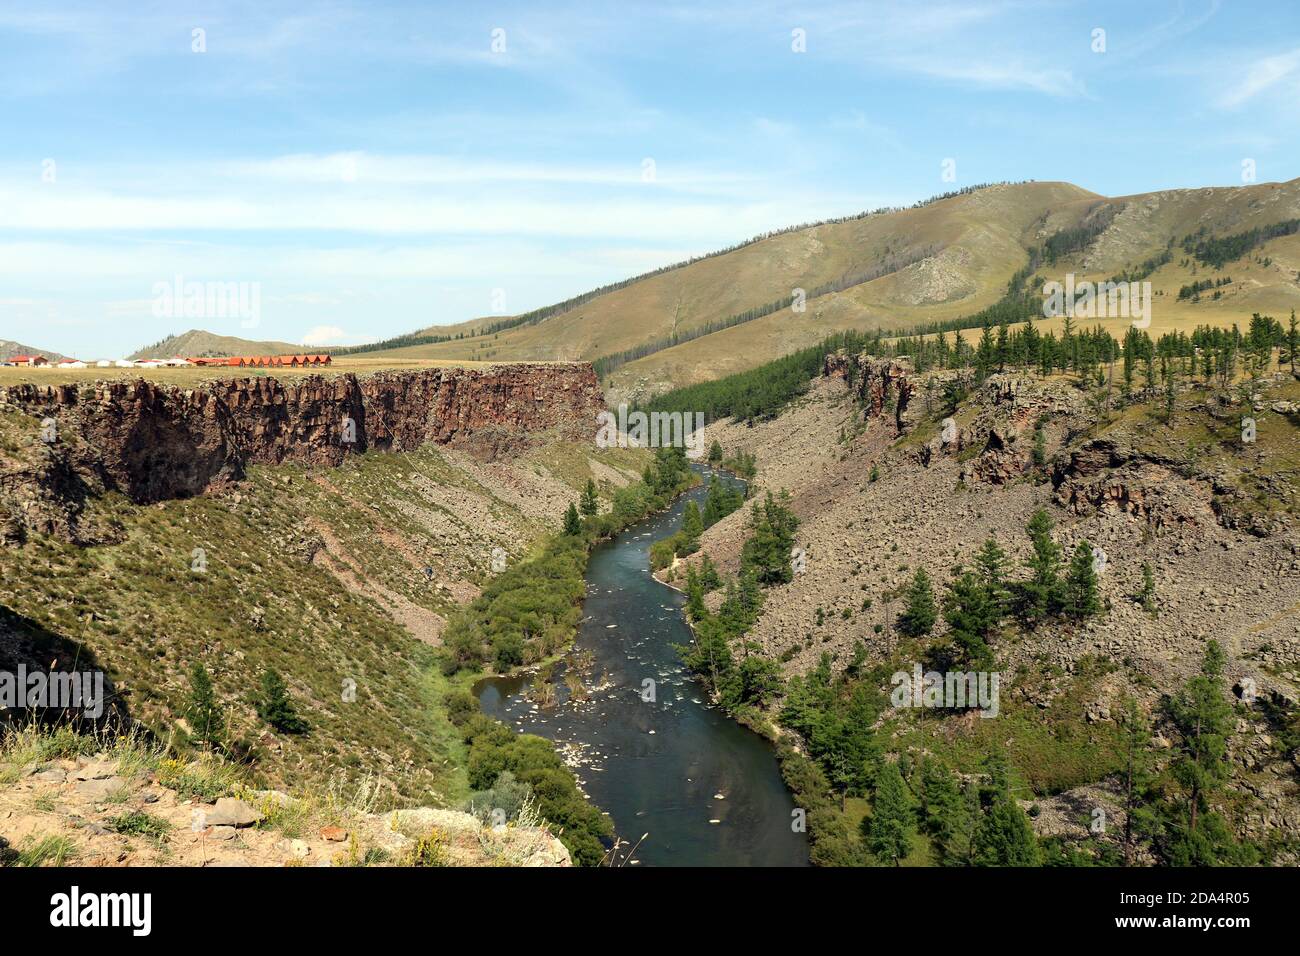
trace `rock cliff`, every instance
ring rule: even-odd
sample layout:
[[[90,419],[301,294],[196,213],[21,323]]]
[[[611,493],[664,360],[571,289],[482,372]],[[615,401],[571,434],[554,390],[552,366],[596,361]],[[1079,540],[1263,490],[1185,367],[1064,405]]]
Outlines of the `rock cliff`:
[[[34,530],[77,538],[75,516],[47,508],[53,498],[74,505],[88,494],[117,489],[139,504],[195,495],[214,485],[241,478],[246,465],[297,462],[336,467],[349,455],[371,450],[408,451],[426,443],[455,444],[490,459],[527,443],[530,433],[557,431],[580,439],[594,434],[596,415],[603,406],[603,395],[591,365],[583,363],[501,365],[484,368],[440,368],[358,375],[312,376],[289,383],[266,377],[214,381],[186,389],[141,380],[86,385],[22,385],[0,389],[0,404],[51,424],[53,440],[22,469],[9,469],[0,484],[9,496],[20,496],[25,485],[39,504],[30,522],[21,518],[30,508],[19,508],[19,522]]]
[[[870,417],[878,417],[887,409],[893,412],[896,427],[902,429],[913,389],[910,377],[912,373],[911,363],[907,358],[889,359],[878,359],[865,354],[852,356],[837,352],[826,355],[823,367],[823,376],[843,378],[858,401],[862,403]]]

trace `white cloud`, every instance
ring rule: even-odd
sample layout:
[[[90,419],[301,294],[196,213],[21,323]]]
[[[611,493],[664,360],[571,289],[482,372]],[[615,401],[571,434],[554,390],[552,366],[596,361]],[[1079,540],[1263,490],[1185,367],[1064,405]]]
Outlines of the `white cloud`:
[[[1220,96],[1215,102],[1220,108],[1231,109],[1239,106],[1263,92],[1273,87],[1300,69],[1300,48],[1286,53],[1268,57],[1255,63],[1246,71],[1245,75],[1237,85]]]
[[[301,337],[301,344],[307,346],[321,346],[328,345],[357,344],[374,341],[373,337],[360,337],[351,335],[338,326],[326,325],[319,325],[312,328]]]
[[[1085,86],[1068,69],[1035,67],[1015,62],[983,62],[927,56],[897,59],[893,63],[901,68],[937,79],[974,85],[990,90],[1031,91],[1058,97],[1081,97],[1087,94]]]

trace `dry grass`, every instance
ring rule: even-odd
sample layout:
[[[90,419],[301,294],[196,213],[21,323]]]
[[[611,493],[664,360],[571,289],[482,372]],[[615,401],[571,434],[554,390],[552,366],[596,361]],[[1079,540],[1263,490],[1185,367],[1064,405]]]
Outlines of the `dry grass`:
[[[346,374],[363,375],[379,371],[396,370],[413,370],[444,367],[484,368],[497,363],[453,360],[354,357],[346,356],[334,360],[327,368],[293,368],[243,369],[216,367],[146,368],[96,368],[79,369],[0,367],[0,386],[31,382],[45,384],[89,383],[99,381],[126,381],[139,379],[180,386],[193,386],[207,381],[258,378],[273,378],[289,383],[314,375],[330,377]]]

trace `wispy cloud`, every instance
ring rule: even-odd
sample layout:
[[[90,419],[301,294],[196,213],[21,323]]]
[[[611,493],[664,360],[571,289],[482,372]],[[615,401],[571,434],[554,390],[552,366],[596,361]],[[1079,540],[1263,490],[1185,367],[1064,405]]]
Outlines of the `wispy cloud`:
[[[1291,77],[1300,69],[1300,48],[1287,52],[1267,57],[1250,65],[1237,83],[1217,98],[1216,105],[1225,109],[1232,109],[1240,106]]]
[[[1069,69],[1036,67],[1014,62],[969,61],[951,60],[935,57],[912,57],[893,60],[896,66],[914,73],[954,83],[973,84],[983,89],[1013,91],[1030,91],[1056,97],[1082,97],[1088,95],[1085,86]]]

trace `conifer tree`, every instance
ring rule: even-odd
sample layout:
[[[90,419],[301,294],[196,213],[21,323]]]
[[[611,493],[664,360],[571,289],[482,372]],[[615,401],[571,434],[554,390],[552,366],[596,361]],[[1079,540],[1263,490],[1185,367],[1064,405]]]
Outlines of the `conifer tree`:
[[[958,818],[962,809],[962,796],[957,779],[938,759],[927,755],[921,761],[921,818],[923,827],[941,849],[952,839],[958,827]]]
[[[954,646],[958,649],[962,662],[980,669],[992,663],[992,653],[987,642],[997,624],[997,611],[989,602],[988,591],[974,573],[963,569],[949,584],[943,603],[943,611]]]
[[[1151,730],[1133,698],[1125,696],[1120,723],[1123,736],[1123,764],[1120,781],[1124,800],[1125,822],[1122,841],[1125,865],[1134,866],[1136,859],[1136,841],[1139,836],[1153,837],[1158,827],[1157,818],[1148,801],[1149,792],[1154,780]]]
[[[588,517],[592,517],[596,516],[599,510],[599,504],[597,494],[597,490],[593,480],[589,478],[583,490],[580,509],[583,516]]]
[[[975,866],[1039,866],[1040,856],[1037,841],[1027,816],[1012,795],[1009,767],[1001,757],[992,757],[990,761],[990,798],[973,837],[972,859]]]
[[[1006,615],[1011,596],[1006,584],[1006,555],[994,538],[989,537],[982,546],[975,559],[981,583],[985,589],[990,608],[999,621]]]
[[[1097,583],[1097,576],[1094,566],[1094,552],[1088,541],[1083,541],[1077,546],[1064,583],[1064,613],[1075,620],[1083,620],[1098,613],[1101,607]]]
[[[1045,430],[1041,422],[1036,427],[1034,433],[1034,439],[1032,451],[1032,460],[1035,467],[1041,468],[1045,466],[1047,461],[1046,446],[1046,437]]]
[[[1287,334],[1287,342],[1290,370],[1294,377],[1296,373],[1297,351],[1300,347],[1300,325],[1297,321],[1295,310],[1291,310]]]
[[[906,606],[898,620],[899,630],[907,636],[918,637],[931,633],[936,622],[937,611],[930,579],[924,568],[917,567],[906,595]]]
[[[742,566],[754,568],[761,586],[792,582],[794,573],[791,563],[794,533],[800,523],[787,505],[789,497],[787,492],[782,491],[779,498],[775,498],[769,490],[763,503],[755,502],[751,513],[750,528],[751,532],[742,549]]]
[[[257,712],[262,719],[273,728],[287,734],[299,734],[306,733],[309,727],[306,721],[297,713],[284,681],[275,669],[268,669],[262,674],[261,685],[261,696],[256,705]]]
[[[1149,562],[1144,561],[1141,568],[1143,583],[1139,598],[1141,606],[1149,613],[1155,613],[1157,609],[1156,598],[1156,585],[1153,568]]]
[[[703,599],[704,595],[704,589],[694,564],[687,567],[686,586],[687,601],[686,610],[689,618],[693,621],[702,618],[706,611]]]
[[[975,839],[982,820],[981,804],[978,787],[972,780],[962,790],[948,826],[949,834],[947,838],[940,846],[942,862],[946,866],[974,866]]]
[[[1217,641],[1209,640],[1200,673],[1189,680],[1182,690],[1169,700],[1168,713],[1181,737],[1180,747],[1169,769],[1182,790],[1181,805],[1177,806],[1171,822],[1172,840],[1169,854],[1172,865],[1211,865],[1228,861],[1236,848],[1222,821],[1211,809],[1211,802],[1230,776],[1227,749],[1233,726],[1232,712],[1222,688],[1222,672],[1226,657]]]
[[[1032,625],[1054,613],[1059,605],[1061,585],[1060,580],[1060,548],[1051,537],[1053,523],[1046,511],[1040,508],[1036,510],[1026,528],[1034,551],[1028,561],[1030,579],[1021,586],[1024,597],[1023,612],[1026,621]]]
[[[700,511],[695,501],[691,500],[686,503],[683,513],[681,532],[687,544],[681,553],[690,554],[697,550],[699,545],[699,539],[704,530],[704,526]]]
[[[912,840],[916,830],[915,812],[911,796],[895,762],[885,761],[878,773],[871,817],[864,822],[866,842],[869,849],[876,858],[897,865],[910,853]]]
[[[570,503],[565,515],[564,522],[564,535],[575,536],[580,535],[582,529],[581,522],[576,508],[573,503]]]
[[[221,743],[224,718],[224,710],[216,696],[210,675],[205,666],[200,662],[196,662],[191,669],[189,679],[191,689],[187,717],[196,740],[212,746],[217,746]]]
[[[700,583],[704,592],[709,592],[721,586],[720,577],[709,555],[705,553],[700,563],[699,572]]]

